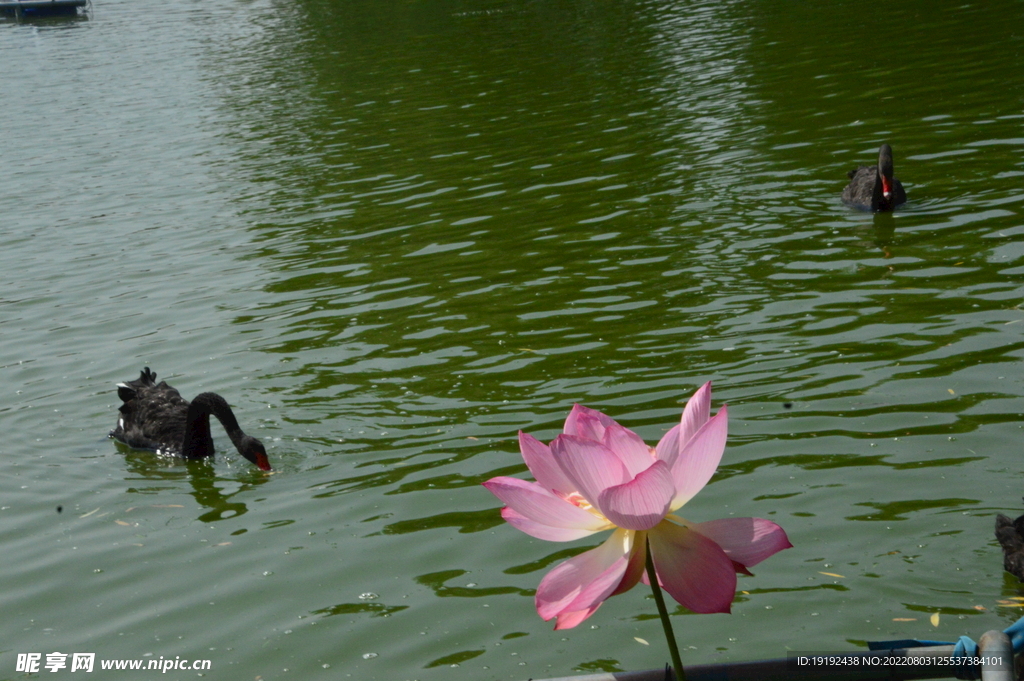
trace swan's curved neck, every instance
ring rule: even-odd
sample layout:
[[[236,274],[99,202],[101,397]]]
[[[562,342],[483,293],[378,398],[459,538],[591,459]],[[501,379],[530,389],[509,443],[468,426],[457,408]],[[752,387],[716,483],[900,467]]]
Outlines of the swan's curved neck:
[[[182,449],[182,455],[187,458],[203,458],[213,455],[213,446],[209,420],[211,414],[216,416],[237,448],[244,434],[226,400],[214,393],[202,393],[194,398],[190,404],[186,418],[186,429]]]
[[[872,192],[872,208],[876,209],[885,203],[885,199],[883,189],[883,176],[881,168],[879,168],[876,174],[874,186]]]

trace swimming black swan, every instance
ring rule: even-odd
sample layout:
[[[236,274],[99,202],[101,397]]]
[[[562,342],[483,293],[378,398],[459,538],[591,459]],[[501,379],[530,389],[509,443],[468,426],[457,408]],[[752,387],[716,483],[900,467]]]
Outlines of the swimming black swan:
[[[120,415],[116,426],[109,436],[133,448],[148,449],[192,459],[211,457],[214,453],[209,416],[216,416],[239,452],[262,470],[272,470],[265,449],[259,440],[244,433],[226,401],[216,393],[203,393],[196,396],[191,403],[165,382],[156,383],[156,374],[145,366],[139,379],[118,385],[118,396],[124,402],[119,408]]]
[[[880,146],[877,167],[862,166],[849,172],[850,183],[844,188],[842,195],[843,202],[849,205],[874,212],[889,211],[906,202],[906,194],[900,181],[893,176],[893,164],[892,149],[888,143]]]
[[[996,537],[1002,547],[1004,555],[1004,569],[1014,575],[1020,580],[1024,582],[1024,515],[1012,520],[1003,514],[997,514],[995,528]]]

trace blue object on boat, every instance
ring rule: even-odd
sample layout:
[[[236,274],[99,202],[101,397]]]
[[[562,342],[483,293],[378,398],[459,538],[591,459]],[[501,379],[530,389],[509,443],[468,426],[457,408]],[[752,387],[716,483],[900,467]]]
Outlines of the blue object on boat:
[[[0,0],[0,12],[6,14],[42,16],[50,15],[71,14],[77,13],[78,8],[88,6],[89,0]]]
[[[978,645],[969,636],[961,636],[956,643],[950,642],[908,639],[876,642],[868,642],[868,650],[888,650],[905,649],[943,645],[955,645],[952,658],[977,657]],[[1024,616],[1003,631],[1009,638],[1015,655],[1024,652]],[[978,671],[974,666],[962,666],[958,668],[957,679],[979,679]]]

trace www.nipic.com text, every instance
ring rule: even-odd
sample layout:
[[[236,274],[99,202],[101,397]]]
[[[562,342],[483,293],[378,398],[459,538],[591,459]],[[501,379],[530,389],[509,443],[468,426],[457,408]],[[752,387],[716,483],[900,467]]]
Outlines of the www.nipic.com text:
[[[64,670],[91,672],[95,669],[96,653],[67,653],[53,652],[44,655],[40,653],[17,653],[16,672],[37,673],[42,669],[52,672]],[[173,659],[161,657],[154,659],[100,659],[99,668],[103,670],[150,670],[165,673],[172,670],[191,670],[202,671],[211,669],[211,661],[200,659],[195,660],[183,659],[177,656]]]

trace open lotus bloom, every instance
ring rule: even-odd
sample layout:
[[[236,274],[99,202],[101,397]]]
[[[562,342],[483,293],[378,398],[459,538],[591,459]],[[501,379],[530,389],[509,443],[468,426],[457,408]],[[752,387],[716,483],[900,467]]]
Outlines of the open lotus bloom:
[[[707,484],[722,458],[727,438],[727,407],[710,418],[711,386],[707,382],[688,401],[679,424],[666,433],[656,447],[648,447],[639,436],[602,413],[576,404],[565,421],[564,432],[547,445],[520,431],[519,438],[522,455],[536,482],[498,476],[483,484],[506,505],[501,514],[511,525],[532,536],[549,541],[570,541],[601,531],[614,530],[603,544],[556,566],[540,583],[535,600],[538,613],[545,620],[557,618],[555,629],[572,628],[594,613],[604,600],[631,588],[645,576],[646,546],[648,541],[660,586],[682,605],[697,613],[729,612],[736,588],[736,572],[750,574],[747,568],[792,545],[780,526],[760,518],[731,518],[695,523],[674,513]]]

